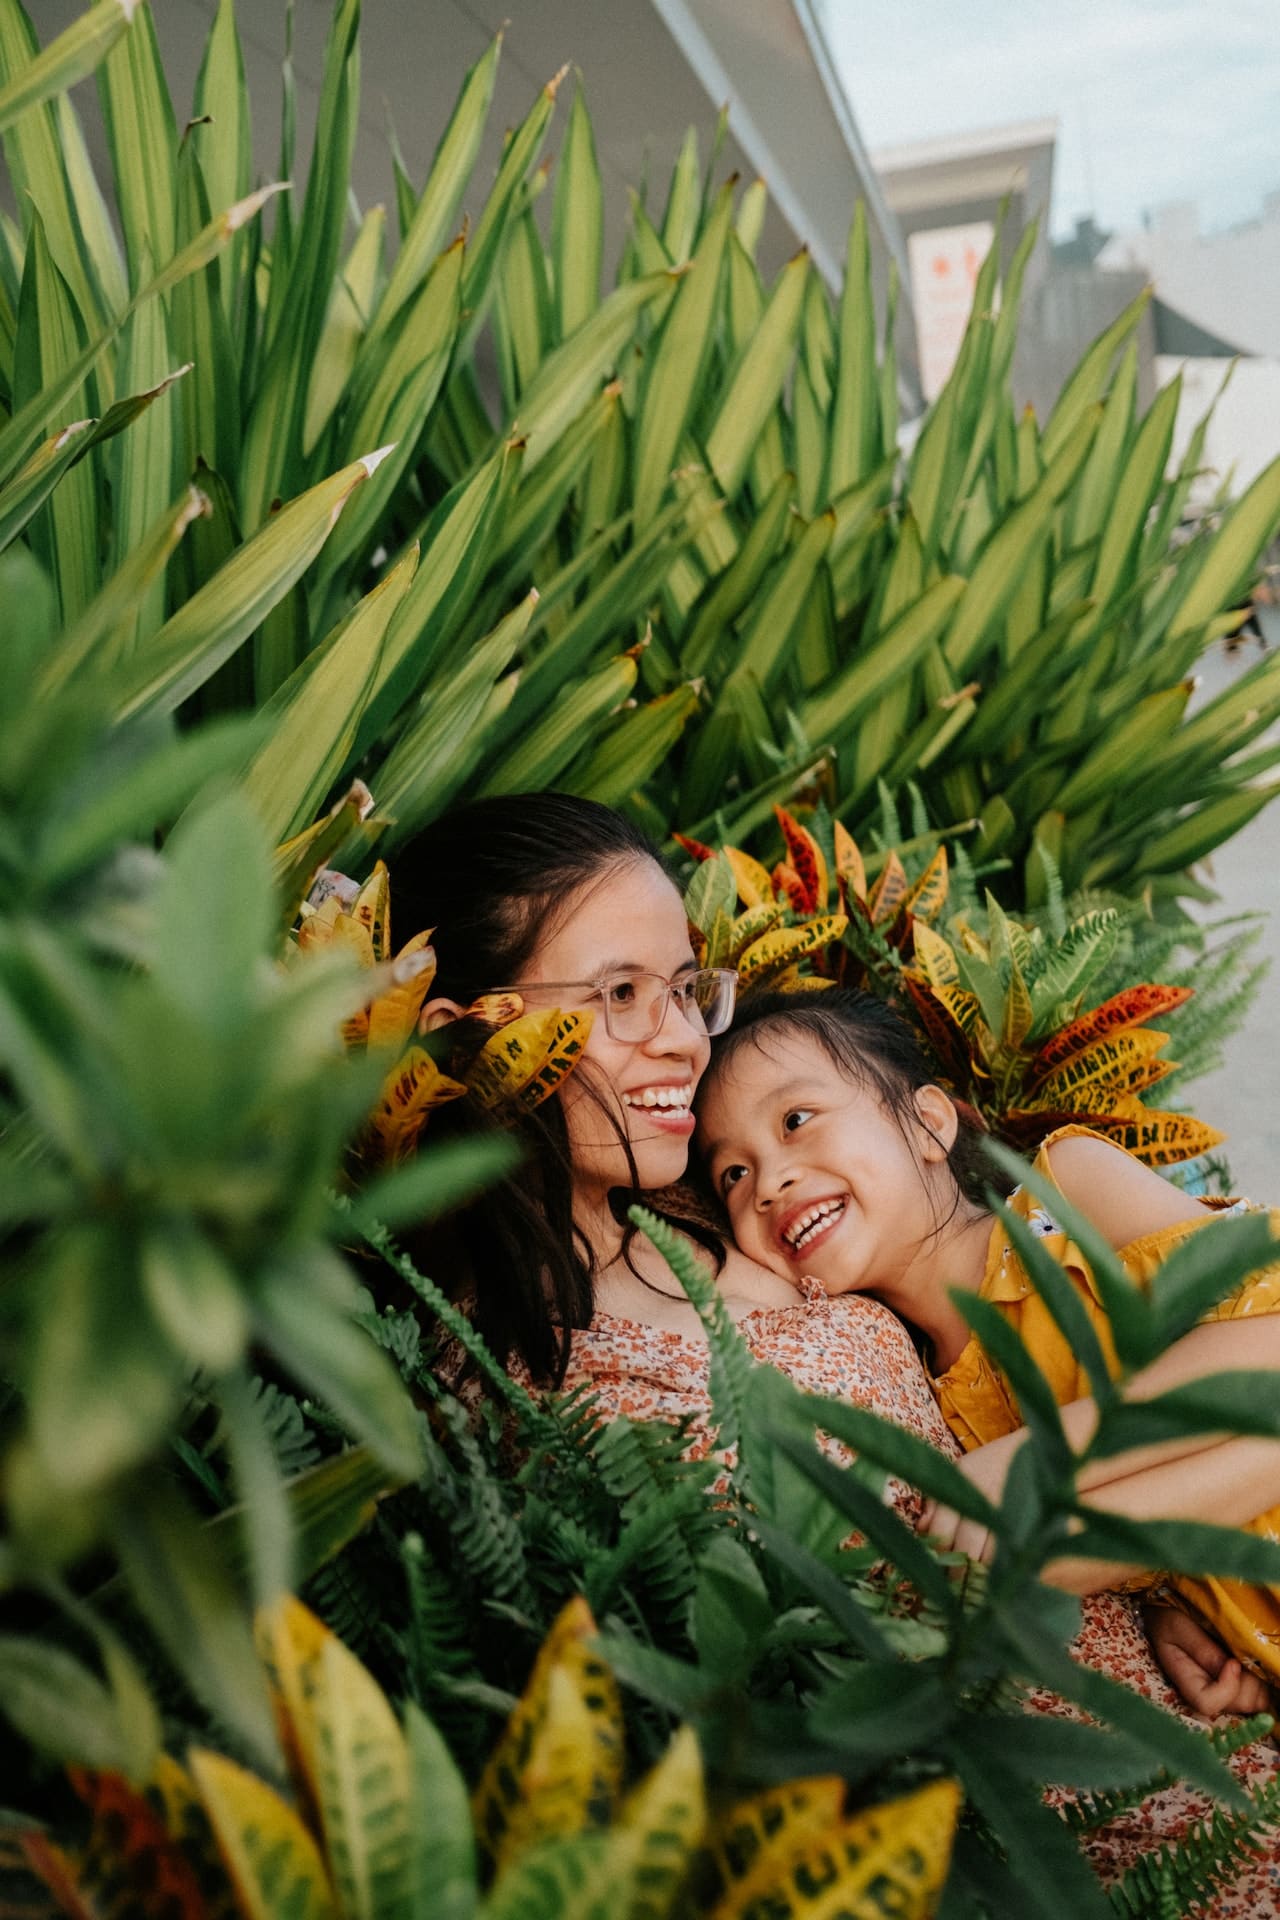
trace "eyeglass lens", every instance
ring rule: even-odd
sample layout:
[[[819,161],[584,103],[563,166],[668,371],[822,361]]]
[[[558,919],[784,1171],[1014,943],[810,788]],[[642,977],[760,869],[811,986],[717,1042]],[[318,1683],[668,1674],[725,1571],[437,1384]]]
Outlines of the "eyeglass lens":
[[[615,1039],[640,1043],[654,1036],[663,1023],[668,995],[674,998],[683,1016],[695,1030],[713,1035],[724,1030],[732,1016],[735,995],[733,975],[714,970],[698,970],[670,983],[653,974],[634,975],[606,987],[603,996],[608,1028]]]

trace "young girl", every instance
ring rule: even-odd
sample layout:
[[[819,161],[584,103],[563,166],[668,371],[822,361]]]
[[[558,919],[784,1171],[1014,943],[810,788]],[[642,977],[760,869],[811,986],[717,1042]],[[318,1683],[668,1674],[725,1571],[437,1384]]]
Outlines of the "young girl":
[[[932,1386],[949,1426],[968,1452],[970,1477],[997,1499],[1013,1452],[1026,1436],[1016,1399],[951,1299],[951,1288],[969,1289],[996,1305],[1017,1330],[1053,1388],[1072,1444],[1085,1442],[1096,1419],[1086,1377],[982,1195],[994,1179],[980,1139],[931,1077],[924,1056],[900,1016],[869,995],[832,990],[814,996],[763,995],[748,1003],[717,1047],[697,1104],[699,1145],[741,1250],[794,1282],[815,1277],[829,1294],[872,1293],[920,1331],[930,1357]],[[1280,1443],[1201,1437],[1135,1451],[1087,1469],[1080,1483],[1096,1504],[1135,1517],[1182,1517],[1277,1532],[1280,1494]],[[1100,1135],[1066,1126],[1047,1139],[1034,1165],[1118,1250],[1129,1275],[1144,1285],[1173,1247],[1232,1203],[1193,1200]],[[1268,1701],[1255,1673],[1280,1683],[1280,1590],[1178,1576],[1166,1582],[1175,1599],[1212,1625],[1238,1659],[1229,1662],[1185,1613],[1155,1608],[1149,1623],[1166,1671],[1202,1712],[1253,1711]],[[1246,1284],[1129,1386],[1137,1397],[1222,1369],[1280,1366],[1280,1271],[1273,1269]],[[1107,1320],[1087,1262],[1034,1197],[1019,1188],[1008,1201],[1065,1267],[1111,1361],[1114,1357]],[[982,1557],[986,1536],[956,1515],[933,1510],[920,1523],[935,1536]],[[1113,1566],[1065,1574],[1080,1591],[1116,1581]]]

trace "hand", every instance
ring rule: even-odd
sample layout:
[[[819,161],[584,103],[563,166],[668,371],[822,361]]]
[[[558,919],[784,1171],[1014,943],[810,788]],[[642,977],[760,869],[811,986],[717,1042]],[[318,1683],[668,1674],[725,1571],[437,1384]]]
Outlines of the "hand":
[[[1264,1682],[1229,1654],[1225,1646],[1187,1614],[1173,1607],[1147,1606],[1142,1612],[1155,1657],[1167,1679],[1186,1705],[1203,1718],[1213,1719],[1223,1714],[1249,1715],[1272,1710],[1271,1694]]]
[[[989,1564],[994,1556],[995,1541],[989,1529],[981,1523],[964,1518],[948,1506],[936,1501],[928,1501],[915,1527],[918,1533],[928,1534],[941,1549],[963,1552],[971,1559]],[[1018,1431],[976,1448],[956,1462],[958,1470],[994,1505],[999,1505],[1012,1458],[1026,1439],[1025,1431]]]
[[[928,1536],[936,1547],[944,1551],[955,1551],[965,1554],[972,1560],[989,1565],[994,1555],[996,1541],[990,1530],[980,1523],[967,1519],[943,1504],[929,1500],[915,1524],[915,1532]]]

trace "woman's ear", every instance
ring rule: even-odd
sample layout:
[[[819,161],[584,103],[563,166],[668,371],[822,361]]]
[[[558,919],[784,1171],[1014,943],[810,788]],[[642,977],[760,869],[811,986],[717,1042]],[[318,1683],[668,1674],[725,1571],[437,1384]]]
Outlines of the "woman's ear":
[[[460,1003],[444,997],[427,1000],[422,1009],[418,1021],[418,1030],[423,1033],[435,1031],[465,1016],[465,1010]]]
[[[915,1090],[913,1101],[926,1136],[922,1146],[922,1153],[926,1162],[940,1162],[946,1158],[955,1142],[959,1129],[959,1117],[953,1101],[939,1086],[929,1083]]]

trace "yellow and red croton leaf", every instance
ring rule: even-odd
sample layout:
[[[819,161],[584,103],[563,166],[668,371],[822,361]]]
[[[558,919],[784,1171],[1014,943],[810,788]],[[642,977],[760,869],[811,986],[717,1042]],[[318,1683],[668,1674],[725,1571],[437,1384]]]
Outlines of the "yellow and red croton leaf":
[[[774,811],[787,847],[787,867],[797,877],[804,902],[796,910],[808,913],[825,910],[829,897],[829,878],[825,856],[815,836],[782,807],[775,804]]]
[[[1192,988],[1142,983],[1125,989],[1090,1011],[1081,1014],[1051,1035],[1040,1048],[1033,1061],[1029,1084],[1032,1089],[1072,1056],[1098,1041],[1127,1030],[1175,1009],[1192,997]]]

